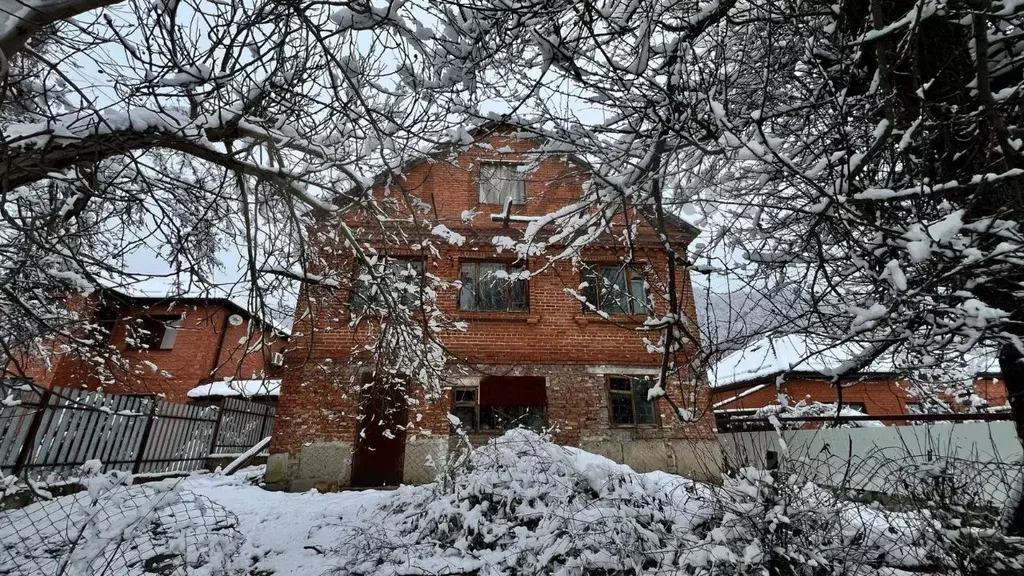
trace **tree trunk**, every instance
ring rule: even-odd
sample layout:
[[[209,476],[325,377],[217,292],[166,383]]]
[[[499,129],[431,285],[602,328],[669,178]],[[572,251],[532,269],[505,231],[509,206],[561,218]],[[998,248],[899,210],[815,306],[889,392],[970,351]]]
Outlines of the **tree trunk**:
[[[1019,440],[1024,444],[1024,361],[1024,357],[1012,343],[1002,344],[999,356],[1000,367],[1008,395],[1012,418],[1014,422]],[[1015,489],[1018,495],[1015,501],[1007,504],[1013,508],[1006,511],[1006,531],[1008,535],[1017,536],[1024,536],[1024,474],[1018,480],[1019,486]]]

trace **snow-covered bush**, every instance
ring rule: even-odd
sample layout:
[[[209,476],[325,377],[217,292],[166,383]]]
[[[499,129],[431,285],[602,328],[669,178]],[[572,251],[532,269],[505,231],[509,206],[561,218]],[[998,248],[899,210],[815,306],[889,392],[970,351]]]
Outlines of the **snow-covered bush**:
[[[680,542],[675,535],[697,533],[710,516],[708,488],[678,478],[658,474],[642,475],[599,456],[553,444],[534,433],[521,429],[510,432],[471,453],[457,481],[446,492],[438,485],[403,488],[380,507],[377,526],[352,526],[352,537],[342,548],[345,570],[360,574],[542,574],[577,574],[598,571],[639,573],[673,565]]]
[[[400,488],[349,530],[336,554],[345,574],[558,574],[825,575],[892,573],[891,569],[926,570],[936,574],[1012,573],[1022,568],[1010,544],[979,528],[961,529],[929,510],[908,509],[899,511],[845,500],[822,488],[787,475],[745,468],[725,480],[722,486],[703,485],[661,472],[640,474],[604,458],[580,450],[558,446],[531,431],[515,430],[472,452],[452,483]]]

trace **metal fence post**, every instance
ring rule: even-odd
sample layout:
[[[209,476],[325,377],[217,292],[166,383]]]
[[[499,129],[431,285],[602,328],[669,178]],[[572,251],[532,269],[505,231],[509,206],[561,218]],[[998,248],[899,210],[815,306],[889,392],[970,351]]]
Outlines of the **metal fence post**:
[[[156,411],[159,400],[159,396],[153,395],[152,401],[145,426],[139,445],[132,471],[133,474],[138,474],[143,463],[143,459],[151,433],[152,428],[155,418]]]
[[[46,387],[41,395],[39,411],[34,414],[17,459],[13,469],[13,475],[18,478],[27,464],[33,450],[36,446],[35,438],[44,416],[49,407],[49,401],[52,391]]]
[[[210,448],[209,448],[207,456],[214,454],[217,447],[217,439],[219,432],[223,415],[225,411],[223,405],[221,406],[217,406],[218,414],[212,431]]]
[[[268,421],[270,421],[270,411],[271,411],[269,406],[262,406],[263,410],[262,418],[261,431],[260,437],[257,440],[261,440],[267,436],[268,430]]]

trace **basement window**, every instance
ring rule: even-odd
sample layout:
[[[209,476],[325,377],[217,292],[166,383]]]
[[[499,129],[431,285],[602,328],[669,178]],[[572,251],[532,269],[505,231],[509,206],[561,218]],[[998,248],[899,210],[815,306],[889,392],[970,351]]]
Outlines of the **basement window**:
[[[618,426],[636,426],[657,425],[654,401],[648,399],[648,392],[654,385],[653,381],[641,378],[619,377],[611,377],[608,382],[609,386],[610,412],[612,424]]]
[[[478,387],[460,387],[453,390],[452,414],[457,417],[468,432],[493,432],[498,433],[521,426],[536,430],[543,428],[546,424],[546,380],[542,377],[495,377],[484,377]]]

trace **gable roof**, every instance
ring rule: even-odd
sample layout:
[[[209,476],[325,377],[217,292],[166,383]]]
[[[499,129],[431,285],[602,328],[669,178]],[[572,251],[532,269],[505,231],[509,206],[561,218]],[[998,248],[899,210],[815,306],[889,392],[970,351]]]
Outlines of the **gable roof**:
[[[498,134],[504,130],[529,133],[538,138],[544,138],[544,135],[537,132],[524,125],[511,120],[488,120],[471,127],[464,132],[473,138],[473,143],[454,142],[437,146],[430,150],[408,159],[397,167],[383,170],[374,176],[371,186],[385,185],[393,177],[407,174],[424,162],[437,161],[458,148],[470,146],[482,138]],[[685,233],[697,236],[702,231],[678,215],[671,212],[665,212],[665,222]],[[570,152],[552,151],[552,154],[561,154],[578,167],[590,173],[594,172],[592,165],[580,156]],[[336,198],[348,195],[344,202],[351,202],[352,193],[360,188],[356,184],[344,193],[339,193]]]
[[[843,342],[801,333],[766,336],[749,345],[726,356],[708,372],[708,381],[712,387],[721,389],[736,388],[757,383],[784,373],[805,374],[821,377],[831,377],[847,362],[855,358],[865,350],[865,346],[856,342]],[[970,376],[996,378],[1001,377],[997,354],[989,347],[977,346],[962,354],[949,357],[941,364],[951,369],[957,369]],[[906,375],[906,366],[891,353],[884,353],[866,368],[850,376],[880,376],[897,377]]]
[[[708,372],[708,380],[712,387],[719,388],[766,378],[788,372],[810,373],[830,377],[846,362],[854,358],[863,351],[864,347],[856,343],[842,343],[804,334],[788,334],[786,335],[765,337],[744,348],[729,354]],[[869,373],[895,374],[896,369],[890,356],[882,356],[869,366]]]

